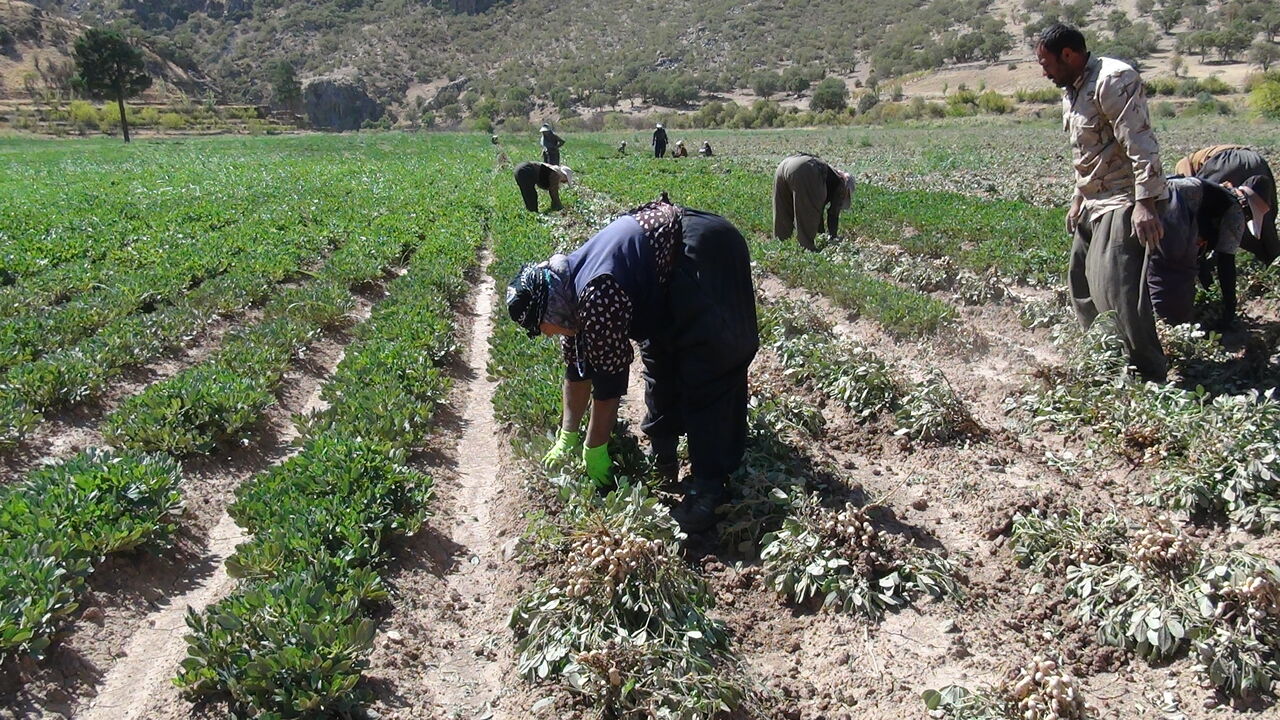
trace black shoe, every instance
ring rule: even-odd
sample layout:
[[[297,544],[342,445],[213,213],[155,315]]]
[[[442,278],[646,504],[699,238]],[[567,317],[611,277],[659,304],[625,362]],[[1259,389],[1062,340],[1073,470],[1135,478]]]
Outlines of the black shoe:
[[[678,506],[671,511],[672,516],[687,534],[698,534],[706,532],[714,528],[719,521],[718,508],[727,501],[727,493],[721,492],[705,493],[689,492]]]
[[[654,465],[654,474],[657,480],[657,486],[659,490],[666,492],[677,492],[680,485],[680,465],[678,461],[673,461],[669,462],[659,462]]]

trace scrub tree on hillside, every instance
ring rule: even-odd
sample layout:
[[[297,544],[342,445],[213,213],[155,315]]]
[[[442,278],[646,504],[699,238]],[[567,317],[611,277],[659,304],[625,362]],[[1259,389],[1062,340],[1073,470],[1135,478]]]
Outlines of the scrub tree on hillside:
[[[290,62],[282,60],[271,66],[270,79],[272,90],[272,97],[275,103],[285,108],[291,112],[297,112],[302,98],[301,86],[293,66]]]
[[[74,52],[77,74],[72,82],[77,90],[95,99],[115,99],[119,109],[121,126],[125,143],[130,140],[127,118],[124,105],[125,99],[138,95],[151,86],[152,79],[145,71],[141,50],[132,47],[123,36],[112,30],[92,28],[75,41]]]

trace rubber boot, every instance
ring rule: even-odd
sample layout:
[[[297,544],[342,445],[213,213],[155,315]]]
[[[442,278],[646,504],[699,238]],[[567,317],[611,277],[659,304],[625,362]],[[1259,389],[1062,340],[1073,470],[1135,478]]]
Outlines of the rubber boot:
[[[729,498],[724,477],[710,480],[694,478],[691,487],[680,504],[671,511],[672,516],[687,534],[699,534],[712,530],[719,521],[720,517],[719,508],[727,502]]]

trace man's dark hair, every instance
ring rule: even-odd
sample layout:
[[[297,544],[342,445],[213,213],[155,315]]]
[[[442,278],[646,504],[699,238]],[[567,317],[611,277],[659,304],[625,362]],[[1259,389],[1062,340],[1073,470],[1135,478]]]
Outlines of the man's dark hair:
[[[1085,38],[1081,32],[1075,28],[1062,23],[1056,23],[1044,29],[1040,34],[1037,45],[1045,48],[1045,50],[1057,57],[1061,55],[1063,49],[1069,48],[1079,53],[1083,53],[1087,51]]]

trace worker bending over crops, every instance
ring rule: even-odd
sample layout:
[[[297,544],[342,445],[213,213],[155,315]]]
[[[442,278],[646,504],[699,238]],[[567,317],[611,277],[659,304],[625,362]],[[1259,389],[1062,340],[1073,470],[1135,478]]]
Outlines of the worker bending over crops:
[[[1219,327],[1228,325],[1234,320],[1236,301],[1236,273],[1235,256],[1241,244],[1242,235],[1260,230],[1260,222],[1246,222],[1262,216],[1254,201],[1261,202],[1255,190],[1266,179],[1256,176],[1238,189],[1196,178],[1174,176],[1167,179],[1170,198],[1161,215],[1165,231],[1163,239],[1152,255],[1147,280],[1151,301],[1157,315],[1173,325],[1192,321],[1197,273],[1210,261],[1217,265],[1222,284],[1223,312]]]
[[[546,262],[525,265],[506,290],[509,315],[533,336],[560,336],[565,366],[562,421],[556,441],[542,462],[556,467],[580,453],[589,478],[602,487],[609,482],[612,463],[607,449],[634,354],[629,339],[638,341],[644,367],[646,415],[641,427],[651,441],[651,456],[660,475],[672,485],[678,478],[677,441],[686,434],[693,475],[673,516],[689,532],[704,532],[717,522],[717,508],[727,500],[727,478],[740,465],[746,439],[747,371],[759,345],[748,249],[742,234],[720,216],[671,204],[665,196],[622,215],[568,255],[554,255]],[[590,412],[584,443],[579,427],[589,404]]]
[[[702,145],[699,150],[699,154],[704,157],[710,157],[714,155],[712,148],[709,143],[709,141],[704,141]]]
[[[815,251],[814,238],[824,230],[823,211],[827,206],[825,230],[831,237],[837,235],[839,213],[850,208],[855,183],[851,175],[836,169],[815,156],[803,153],[787,157],[779,165],[775,173],[773,206],[774,236],[781,240],[790,238],[794,229],[801,247]]]
[[[672,158],[677,158],[688,157],[688,153],[683,140],[677,140],[672,153]]]
[[[1069,258],[1068,285],[1080,324],[1087,329],[1101,312],[1115,311],[1118,332],[1132,364],[1146,379],[1164,382],[1168,367],[1156,330],[1149,297],[1143,290],[1145,283],[1144,263],[1159,244],[1164,232],[1158,205],[1166,199],[1167,188],[1139,74],[1127,64],[1110,58],[1091,56],[1080,31],[1059,23],[1042,31],[1035,51],[1045,76],[1064,90],[1063,125],[1071,140],[1076,189],[1067,216],[1067,228],[1074,236]]]
[[[1215,145],[1194,152],[1178,161],[1174,170],[1180,175],[1197,177],[1224,185],[1238,187],[1254,176],[1260,176],[1266,179],[1265,187],[1270,190],[1259,195],[1268,208],[1256,233],[1253,228],[1243,236],[1240,247],[1256,256],[1263,264],[1269,264],[1280,256],[1280,239],[1277,235],[1276,219],[1277,201],[1274,173],[1264,157],[1253,149],[1236,145]]]
[[[567,185],[572,184],[573,172],[569,167],[532,162],[525,162],[515,167],[514,176],[523,198],[526,209],[532,212],[538,212],[538,199],[536,188],[541,188],[548,192],[551,202],[550,211],[557,211],[563,208],[559,196],[559,188],[562,184]]]

